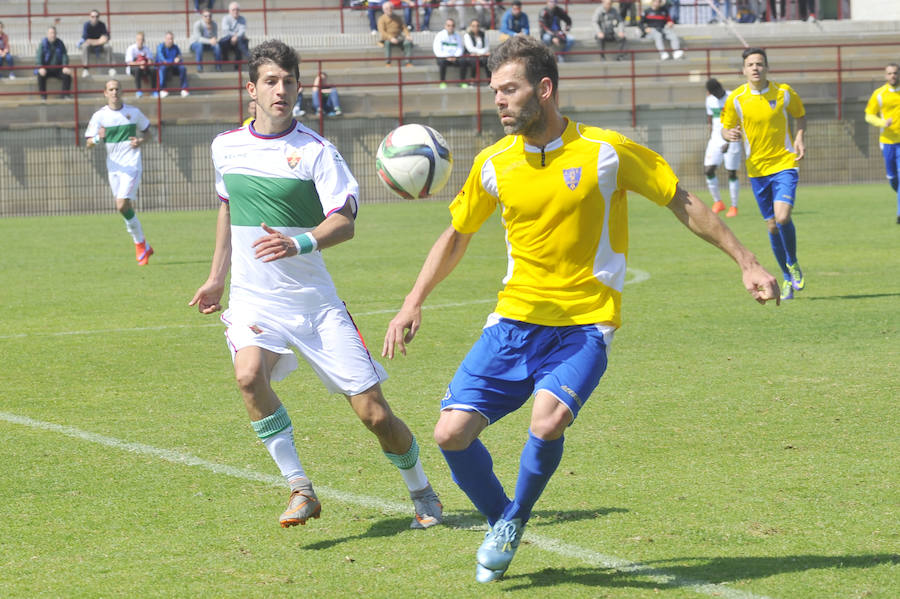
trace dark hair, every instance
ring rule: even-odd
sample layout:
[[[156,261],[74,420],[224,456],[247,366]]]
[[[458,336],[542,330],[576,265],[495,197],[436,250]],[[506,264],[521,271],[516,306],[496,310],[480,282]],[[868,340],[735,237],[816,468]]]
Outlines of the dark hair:
[[[521,8],[522,7],[522,3],[521,0],[515,0],[512,2],[512,6],[517,6]]]
[[[768,66],[768,61],[766,52],[764,49],[756,47],[751,47],[746,49],[742,53],[742,62],[745,61],[748,56],[755,54],[759,54],[763,56],[764,60],[766,66]]]
[[[258,74],[259,67],[266,63],[273,63],[286,71],[291,72],[298,81],[299,79],[299,58],[296,52],[289,46],[280,40],[274,39],[270,39],[254,47],[250,54],[249,63],[249,68],[250,80],[255,83],[258,81]]]
[[[725,91],[723,86],[716,78],[711,78],[706,81],[706,90],[711,94],[718,98],[725,96]]]
[[[536,39],[528,36],[513,36],[501,44],[490,56],[488,63],[488,69],[494,73],[500,66],[513,61],[521,61],[525,67],[525,77],[536,91],[542,79],[546,77],[550,79],[553,86],[554,94],[558,89],[558,69],[555,56],[548,46]]]
[[[900,69],[900,65],[897,65],[899,64],[895,62],[891,62],[886,65],[886,69],[888,67],[892,67]]]

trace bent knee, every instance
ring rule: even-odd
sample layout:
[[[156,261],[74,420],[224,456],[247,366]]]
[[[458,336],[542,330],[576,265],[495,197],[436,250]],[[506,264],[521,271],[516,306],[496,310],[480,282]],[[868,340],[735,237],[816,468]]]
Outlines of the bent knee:
[[[474,439],[462,427],[457,427],[445,422],[440,421],[436,424],[433,437],[436,443],[442,450],[451,451],[460,451],[465,449],[471,444]]]

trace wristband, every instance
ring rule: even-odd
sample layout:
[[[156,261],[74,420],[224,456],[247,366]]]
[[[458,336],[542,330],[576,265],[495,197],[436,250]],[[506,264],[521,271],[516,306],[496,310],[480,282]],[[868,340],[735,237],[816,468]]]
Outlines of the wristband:
[[[98,134],[91,138],[91,140],[94,144],[98,144],[101,142],[101,138],[99,134]]]
[[[297,248],[298,254],[306,254],[317,250],[318,245],[314,236],[309,232],[293,237],[292,238]]]

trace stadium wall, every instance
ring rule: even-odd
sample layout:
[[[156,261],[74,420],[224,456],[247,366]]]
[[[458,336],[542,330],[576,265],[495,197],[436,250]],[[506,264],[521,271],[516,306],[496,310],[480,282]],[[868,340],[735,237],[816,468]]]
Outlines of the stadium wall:
[[[0,217],[113,212],[114,207],[107,181],[104,150],[73,146],[73,130],[53,127],[3,131],[0,147]],[[215,135],[230,128],[228,124],[165,125],[163,144],[153,141],[143,146],[144,168],[138,203],[138,209],[163,211],[216,208],[218,204],[214,189],[214,176],[208,146]],[[884,181],[884,174],[877,130],[863,121],[863,104],[845,106],[844,114],[852,117],[841,121],[824,116],[834,110],[809,106],[808,156],[801,165],[801,183],[840,184]],[[619,124],[631,122],[629,111],[583,112],[573,116],[580,121],[614,129],[663,154],[689,189],[700,192],[706,189],[701,165],[709,133],[702,110],[654,109],[640,116],[642,125],[633,129]],[[398,124],[392,119],[343,119],[327,120],[326,136],[334,142],[361,184],[361,203],[395,201],[376,178],[374,155],[385,133]],[[455,167],[447,188],[438,197],[445,202],[462,184],[476,153],[503,135],[493,114],[484,118],[485,132],[477,135],[475,117],[430,118],[427,123],[441,131],[453,150]]]

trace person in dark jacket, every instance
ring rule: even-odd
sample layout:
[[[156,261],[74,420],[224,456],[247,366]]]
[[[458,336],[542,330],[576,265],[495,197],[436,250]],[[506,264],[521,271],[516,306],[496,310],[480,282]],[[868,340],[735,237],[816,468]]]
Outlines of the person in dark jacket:
[[[47,78],[52,77],[62,80],[62,92],[68,92],[71,87],[73,70],[68,68],[69,58],[65,44],[57,36],[56,27],[49,27],[47,35],[38,46],[36,60],[38,66],[35,70],[38,80],[38,86],[43,100],[47,100],[46,87]],[[62,98],[69,97],[67,93],[63,93]]]
[[[563,8],[557,5],[557,0],[547,0],[547,4],[539,15],[539,21],[541,28],[541,40],[556,51],[568,52],[574,44],[574,40],[568,33],[572,25],[572,19]],[[564,62],[564,56],[557,54],[557,62]]]

